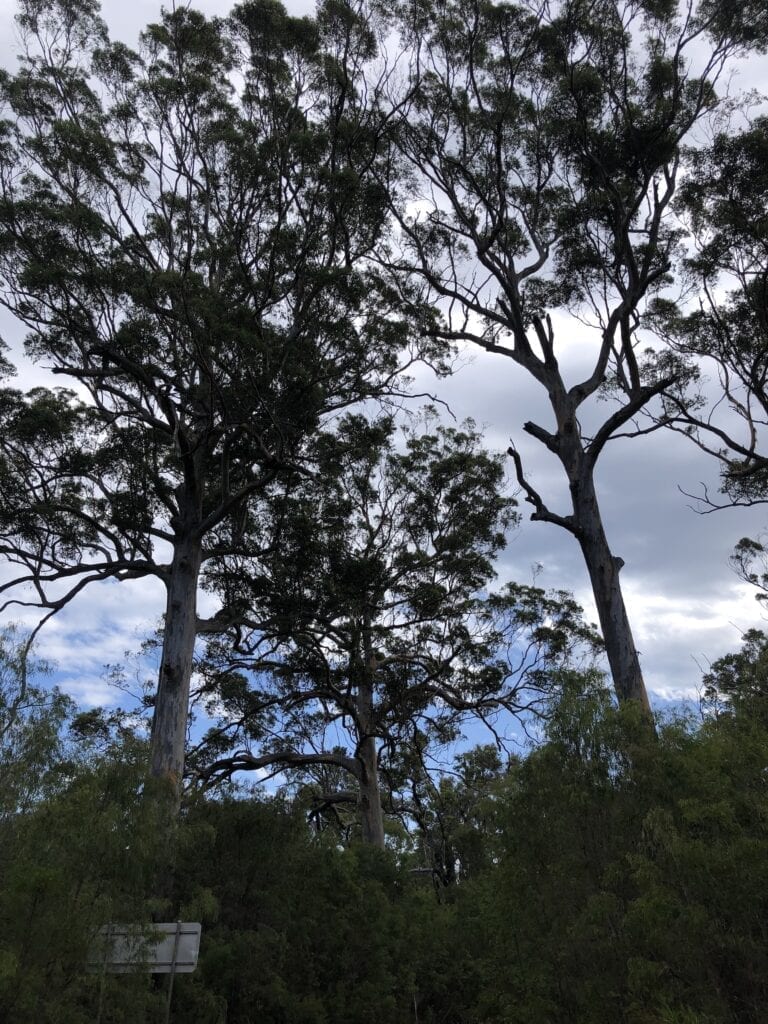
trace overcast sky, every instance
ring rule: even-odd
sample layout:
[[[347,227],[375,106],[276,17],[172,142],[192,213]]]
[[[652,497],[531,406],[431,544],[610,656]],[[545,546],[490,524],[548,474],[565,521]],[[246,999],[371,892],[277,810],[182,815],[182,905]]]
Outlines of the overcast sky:
[[[680,489],[696,492],[703,482],[716,492],[718,472],[714,463],[681,437],[665,433],[609,444],[598,465],[597,480],[606,529],[615,554],[625,559],[622,581],[649,688],[659,697],[670,699],[695,692],[702,666],[737,646],[743,630],[764,624],[752,589],[740,583],[729,568],[728,557],[739,537],[759,534],[768,522],[768,508],[728,510],[708,515],[697,515]],[[121,661],[125,650],[136,649],[142,638],[157,626],[165,600],[159,583],[103,584],[83,594],[72,607],[46,627],[39,643],[40,652],[58,662],[60,683],[85,703],[114,699],[105,686],[102,670],[104,663]],[[417,380],[417,390],[435,391],[459,419],[470,416],[485,428],[488,447],[505,450],[512,437],[522,454],[532,482],[554,510],[567,512],[565,489],[559,467],[537,442],[523,434],[520,427],[528,418],[549,425],[546,397],[508,359],[483,352],[468,353],[460,371],[449,381],[436,382],[424,374]],[[571,589],[595,620],[586,574],[575,540],[553,526],[528,522],[528,508],[521,504],[524,518],[499,566],[499,578],[530,582],[536,565],[543,566],[537,580],[541,586]],[[160,5],[152,0],[107,0],[101,7],[113,35],[133,45],[139,29],[158,15]],[[556,319],[558,344],[566,346],[563,365],[575,375],[589,361],[593,343],[580,325],[561,316]],[[0,64],[14,68],[14,2],[0,0]],[[767,88],[766,60],[755,60],[740,74],[739,87]],[[18,352],[22,331],[7,315],[0,314],[0,335]],[[40,370],[22,366],[18,385],[24,387],[47,380]],[[193,5],[209,14],[224,14],[230,6],[220,0],[199,0]],[[294,0],[287,5],[293,13],[310,12],[312,3]]]

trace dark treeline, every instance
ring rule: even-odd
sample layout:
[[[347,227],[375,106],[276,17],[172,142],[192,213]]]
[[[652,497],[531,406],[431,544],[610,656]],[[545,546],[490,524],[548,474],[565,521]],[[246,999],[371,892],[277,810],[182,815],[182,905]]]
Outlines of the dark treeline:
[[[388,819],[388,850],[360,842],[360,824],[346,836],[330,821],[320,831],[308,824],[302,798],[253,792],[189,800],[177,831],[175,897],[182,917],[203,922],[204,938],[197,973],[177,978],[173,1020],[209,1024],[352,1024],[552,1022],[762,1022],[768,1002],[768,822],[766,682],[767,637],[754,633],[739,654],[717,661],[704,681],[702,715],[662,722],[654,738],[635,706],[616,707],[599,681],[572,675],[551,710],[544,739],[527,757],[502,765],[493,746],[465,752],[432,790],[419,826]],[[0,1015],[8,1024],[93,1022],[101,983],[82,969],[96,923],[148,917],[153,907],[150,884],[159,835],[151,807],[136,795],[144,770],[145,744],[119,713],[76,712],[68,698],[32,686],[13,726],[3,734],[0,921]],[[104,994],[103,1021],[151,1022],[162,1018],[165,994],[143,976],[109,976]],[[4,649],[4,712],[17,692],[11,646]]]

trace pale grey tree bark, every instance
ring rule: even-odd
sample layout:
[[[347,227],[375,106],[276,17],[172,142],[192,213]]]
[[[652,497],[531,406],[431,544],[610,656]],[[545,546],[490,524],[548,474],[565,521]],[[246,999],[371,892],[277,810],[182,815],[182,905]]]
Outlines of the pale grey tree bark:
[[[153,777],[167,781],[177,805],[180,801],[184,765],[191,678],[197,629],[197,593],[202,555],[201,541],[193,534],[186,537],[175,547],[167,584],[167,597],[164,638],[150,742],[150,770]]]

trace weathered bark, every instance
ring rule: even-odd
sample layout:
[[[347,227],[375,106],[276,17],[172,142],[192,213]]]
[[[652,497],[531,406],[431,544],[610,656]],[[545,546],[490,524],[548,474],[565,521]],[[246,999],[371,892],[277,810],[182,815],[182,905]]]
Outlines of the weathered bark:
[[[378,773],[376,738],[372,736],[365,736],[359,745],[358,756],[362,769],[359,780],[359,809],[363,842],[376,846],[383,849],[385,845],[384,824]]]
[[[590,579],[615,692],[619,701],[637,701],[650,716],[650,704],[623,596],[619,575],[623,562],[612,554],[605,532],[594,482],[594,469],[597,458],[613,427],[610,418],[596,437],[586,442],[581,433],[576,413],[581,397],[574,390],[567,392],[554,360],[551,366],[541,368],[558,426],[556,432],[550,433],[534,423],[526,423],[524,429],[558,457],[567,475],[573,512],[566,517],[552,512],[526,478],[520,457],[514,447],[508,450],[515,463],[517,477],[535,511],[531,518],[557,525],[572,533],[579,543]],[[633,404],[629,403],[612,418],[620,423],[633,410]]]
[[[603,442],[595,438],[585,445],[576,415],[576,401],[562,386],[551,391],[558,424],[556,451],[567,474],[573,511],[567,523],[579,543],[589,575],[616,695],[619,701],[637,701],[650,716],[650,705],[623,595],[619,575],[623,562],[612,554],[605,532],[594,482],[594,467]]]
[[[359,810],[363,842],[383,849],[385,845],[384,826],[378,770],[378,755],[374,723],[374,680],[377,669],[377,660],[374,653],[371,638],[371,616],[365,614],[362,635],[363,659],[355,666],[355,673],[359,676],[355,706],[356,728],[359,737],[355,754],[360,767],[358,780],[359,790]]]
[[[196,635],[196,601],[202,554],[200,539],[188,515],[185,529],[179,530],[179,539],[175,546],[168,581],[163,650],[151,733],[150,770],[154,778],[165,781],[177,808],[180,802],[189,704],[190,684]]]
[[[604,529],[591,472],[587,472],[571,484],[575,530],[589,575],[616,695],[620,701],[636,700],[650,715],[650,705],[618,575],[623,562],[612,554]]]

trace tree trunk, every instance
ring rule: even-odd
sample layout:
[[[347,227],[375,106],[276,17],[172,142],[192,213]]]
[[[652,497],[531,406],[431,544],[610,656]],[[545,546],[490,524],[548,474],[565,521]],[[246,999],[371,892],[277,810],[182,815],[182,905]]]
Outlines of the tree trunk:
[[[356,728],[358,740],[356,755],[361,768],[359,779],[359,810],[361,822],[362,838],[364,842],[383,849],[385,845],[383,815],[379,783],[377,746],[374,731],[374,679],[378,668],[371,641],[371,618],[366,612],[362,637],[363,649],[362,663],[358,667],[359,679],[356,702]]]
[[[591,468],[582,457],[577,473],[569,473],[573,510],[574,531],[580,545],[590,578],[615,690],[619,701],[635,700],[650,714],[650,705],[622,593],[619,574],[623,562],[612,555],[603,526]]]
[[[365,736],[359,745],[358,754],[362,769],[359,781],[359,807],[363,842],[370,844],[383,849],[385,844],[383,815],[379,785],[376,740],[376,736]]]
[[[166,783],[177,811],[180,803],[189,703],[190,684],[196,635],[196,599],[202,552],[200,540],[192,529],[184,532],[174,547],[170,576],[168,581],[163,650],[151,734],[150,770],[153,777]]]

